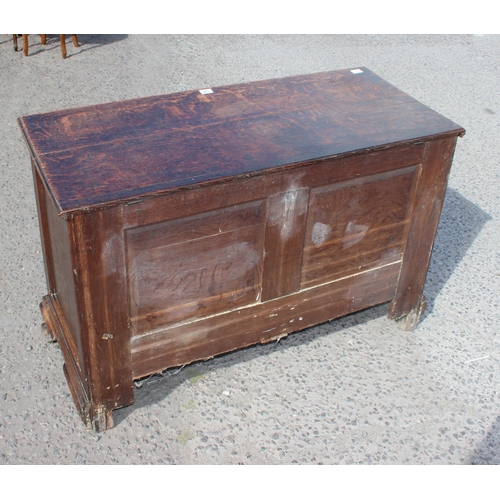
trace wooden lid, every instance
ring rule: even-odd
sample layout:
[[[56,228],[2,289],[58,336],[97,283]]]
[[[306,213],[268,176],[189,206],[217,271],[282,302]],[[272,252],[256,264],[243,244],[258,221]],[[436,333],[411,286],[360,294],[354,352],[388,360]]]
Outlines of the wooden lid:
[[[75,213],[149,196],[172,190],[221,181],[228,178],[259,174],[262,170],[288,167],[312,160],[385,147],[395,144],[446,135],[463,135],[464,129],[399,90],[365,68],[360,68],[283,78],[137,99],[21,117],[19,121],[37,168],[54,202],[59,213]]]

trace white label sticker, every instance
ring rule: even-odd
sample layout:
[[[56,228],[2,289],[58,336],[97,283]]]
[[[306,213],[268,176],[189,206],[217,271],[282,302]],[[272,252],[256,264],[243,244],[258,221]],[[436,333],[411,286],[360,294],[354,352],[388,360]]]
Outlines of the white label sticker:
[[[351,71],[351,73],[356,74],[362,73],[364,72],[360,69],[354,69],[349,71]]]
[[[209,94],[213,93],[213,90],[209,88],[210,89],[204,89],[198,91],[202,94]]]

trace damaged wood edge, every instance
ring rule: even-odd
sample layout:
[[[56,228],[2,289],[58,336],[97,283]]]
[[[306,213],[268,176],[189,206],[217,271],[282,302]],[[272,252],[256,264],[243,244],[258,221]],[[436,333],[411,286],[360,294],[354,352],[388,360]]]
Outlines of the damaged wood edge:
[[[290,333],[292,333],[294,332],[291,332],[287,333],[283,333],[272,337],[266,338],[264,338],[260,340],[260,344],[264,344],[263,345],[273,342],[279,343],[278,342],[283,338],[284,338],[288,337]]]
[[[87,389],[86,382],[82,377],[78,362],[74,355],[75,349],[71,339],[68,327],[60,310],[56,297],[47,294],[42,300],[40,306],[42,313],[49,335],[58,342],[62,352],[64,360],[63,371],[76,407],[83,422],[89,431],[99,432],[113,427],[113,421],[112,410],[108,410],[101,405],[93,405]]]
[[[72,354],[72,351],[68,343],[70,333],[63,316],[55,299],[51,295],[47,295],[42,298],[40,306],[43,318],[47,326],[47,329],[52,338],[58,341],[65,362],[63,366],[63,371],[67,381],[73,399],[81,418],[86,426],[88,430],[96,430],[91,409],[92,405],[86,387],[85,382],[82,378],[77,362]]]
[[[350,275],[332,279],[332,280],[308,286],[290,294],[264,301],[258,300],[255,302],[231,309],[211,314],[207,316],[192,318],[182,321],[177,322],[166,327],[164,326],[149,330],[140,334],[134,333],[131,340],[132,344],[136,343],[141,340],[176,328],[198,323],[215,318],[225,316],[229,314],[253,308],[267,304],[270,306],[280,303],[283,297],[287,297],[290,300],[299,299],[287,305],[285,309],[289,308],[293,309],[298,306],[301,294],[314,289],[320,289],[323,287],[337,283],[341,283],[361,275],[367,275],[401,263],[403,259],[397,259],[391,262],[350,274]],[[281,306],[276,306],[276,308],[268,310],[272,316],[276,316],[275,311],[281,311],[285,308]],[[272,342],[274,338],[268,340]],[[129,316],[128,321],[131,321]]]
[[[424,295],[422,295],[420,300],[418,306],[406,314],[400,317],[396,318],[390,317],[390,319],[393,319],[400,328],[405,331],[411,331],[415,330],[426,308],[426,299]]]
[[[188,364],[259,344],[274,342],[289,335],[332,320],[347,314],[390,301],[396,286],[398,262],[383,266],[370,273],[365,272],[341,281],[348,281],[336,290],[331,289],[338,281],[323,286],[324,290],[320,297],[313,297],[310,289],[259,304],[258,308],[264,308],[259,314],[261,322],[265,323],[262,329],[258,327],[249,330],[238,340],[234,338],[234,325],[241,322],[246,323],[256,317],[250,306],[216,316],[220,318],[217,326],[213,322],[214,316],[174,327],[158,332],[159,336],[154,339],[141,338],[141,342],[132,342],[132,360],[134,368],[134,379],[140,379],[153,373]],[[358,276],[371,274],[381,288],[377,295],[371,294],[355,303],[350,299],[353,286],[363,286],[362,281],[355,283],[348,283]],[[180,349],[172,347],[176,342],[174,338],[181,338],[184,332],[190,335],[203,335],[206,341],[196,347],[194,352],[184,341]],[[298,329],[290,320],[299,315],[304,317]],[[216,340],[231,343],[224,347],[211,349]],[[168,336],[170,343],[166,349],[163,343]],[[305,311],[300,310],[300,304],[306,304]],[[176,352],[175,357],[168,353],[171,349]],[[244,319],[238,315],[246,311]]]

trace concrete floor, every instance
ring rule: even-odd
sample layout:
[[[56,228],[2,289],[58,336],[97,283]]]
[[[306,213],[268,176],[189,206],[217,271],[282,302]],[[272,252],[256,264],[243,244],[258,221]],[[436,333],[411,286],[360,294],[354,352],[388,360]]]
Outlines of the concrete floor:
[[[46,48],[32,35],[29,58],[14,52],[10,35],[0,36],[0,464],[500,464],[500,206],[500,92],[500,36],[196,36],[80,35],[80,49],[68,44],[68,59],[62,60],[57,38],[49,38]],[[289,336],[277,343],[254,347],[147,379],[136,390],[136,404],[116,412],[115,428],[97,435],[87,431],[77,415],[62,370],[63,359],[57,344],[47,343],[41,332],[40,298],[45,294],[45,281],[29,156],[15,120],[21,115],[157,94],[364,65],[409,94],[464,127],[468,134],[459,140],[426,288],[428,308],[416,332],[403,332],[386,318],[387,304]]]

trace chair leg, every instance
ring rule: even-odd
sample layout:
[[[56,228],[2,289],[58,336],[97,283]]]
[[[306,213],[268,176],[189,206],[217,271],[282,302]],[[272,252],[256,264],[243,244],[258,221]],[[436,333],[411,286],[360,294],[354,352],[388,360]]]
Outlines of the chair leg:
[[[60,40],[62,55],[63,59],[65,59],[67,55],[66,48],[65,39],[65,35],[61,34],[60,36]]]
[[[46,45],[46,34],[42,34],[40,35],[41,39],[41,43],[42,45]]]
[[[74,34],[72,36],[73,45],[76,47],[79,47],[78,38],[77,40],[77,36],[78,35]]]
[[[28,36],[27,34],[23,34],[23,51],[25,56],[28,56]]]

